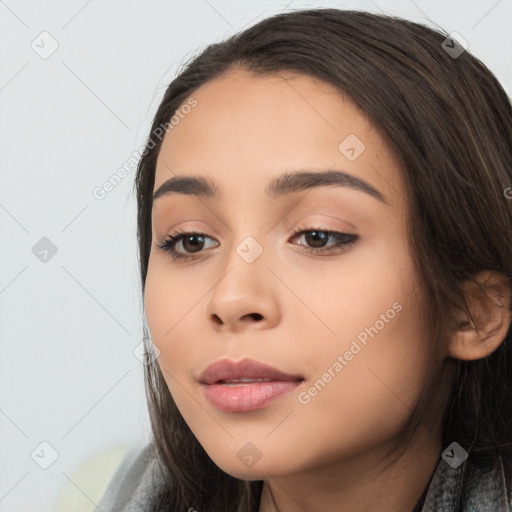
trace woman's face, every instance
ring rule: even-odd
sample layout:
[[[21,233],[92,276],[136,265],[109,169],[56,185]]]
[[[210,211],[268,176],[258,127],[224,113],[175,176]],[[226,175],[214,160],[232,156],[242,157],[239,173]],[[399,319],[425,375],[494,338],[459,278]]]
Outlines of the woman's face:
[[[199,195],[200,187],[169,187],[154,200],[152,215],[152,243],[145,289],[145,306],[152,339],[160,353],[158,361],[172,396],[189,427],[215,463],[225,471],[244,480],[291,474],[363,455],[399,436],[417,401],[426,376],[428,349],[419,308],[415,274],[406,240],[406,195],[397,160],[376,129],[347,98],[329,85],[302,75],[283,74],[262,78],[238,70],[213,81],[192,95],[198,103],[166,134],[157,162],[154,193],[169,179],[200,176],[215,184],[217,195]],[[235,363],[246,358],[269,365],[288,376],[230,373],[211,375],[212,384],[203,384],[204,372],[210,364],[225,359]],[[159,245],[178,229],[197,235],[179,238],[173,250],[190,259],[175,259]],[[318,177],[327,171],[349,174],[352,178],[318,186]],[[305,171],[314,176],[289,181],[279,177]],[[233,382],[244,375],[253,382]],[[270,382],[254,382],[261,375]]]

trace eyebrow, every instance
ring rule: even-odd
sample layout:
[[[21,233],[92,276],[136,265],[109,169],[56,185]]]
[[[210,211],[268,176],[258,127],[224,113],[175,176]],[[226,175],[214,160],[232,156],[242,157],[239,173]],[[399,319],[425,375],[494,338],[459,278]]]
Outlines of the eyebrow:
[[[271,181],[264,190],[269,197],[275,199],[291,193],[315,188],[328,186],[345,187],[364,192],[387,205],[389,205],[383,194],[367,182],[355,176],[340,170],[313,171],[305,170],[281,175]],[[153,200],[172,194],[185,194],[220,200],[221,196],[220,190],[213,180],[204,176],[198,176],[178,175],[167,180],[156,190],[153,196]]]

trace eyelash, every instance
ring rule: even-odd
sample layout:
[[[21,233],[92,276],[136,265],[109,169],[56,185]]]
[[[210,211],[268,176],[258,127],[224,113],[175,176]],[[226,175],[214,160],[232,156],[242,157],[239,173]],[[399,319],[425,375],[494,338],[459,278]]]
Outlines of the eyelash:
[[[354,245],[360,236],[351,234],[327,230],[322,229],[314,226],[299,226],[296,232],[292,235],[292,239],[304,234],[314,231],[323,233],[327,235],[337,238],[338,240],[334,247],[328,248],[310,248],[305,251],[311,254],[318,254],[329,255],[335,253],[339,253],[343,252]],[[173,260],[188,260],[198,257],[194,255],[185,255],[178,253],[175,249],[176,244],[188,236],[198,235],[205,238],[212,238],[200,233],[178,229],[173,233],[168,235],[159,243],[157,243],[157,247],[163,250],[169,254]],[[335,248],[341,247],[341,251]]]

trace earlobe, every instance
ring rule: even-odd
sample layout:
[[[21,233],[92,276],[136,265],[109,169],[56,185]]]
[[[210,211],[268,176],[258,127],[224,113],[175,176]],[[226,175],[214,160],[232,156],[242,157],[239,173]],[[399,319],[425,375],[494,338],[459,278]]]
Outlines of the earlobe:
[[[465,312],[461,312],[458,318],[458,327],[450,339],[448,352],[450,357],[462,360],[476,360],[487,357],[499,347],[505,338],[511,326],[511,315],[510,311],[511,291],[504,275],[497,272],[485,271],[478,274],[474,280],[466,282],[464,287],[466,298],[473,320],[471,320]],[[483,291],[480,292],[477,282],[481,285]]]

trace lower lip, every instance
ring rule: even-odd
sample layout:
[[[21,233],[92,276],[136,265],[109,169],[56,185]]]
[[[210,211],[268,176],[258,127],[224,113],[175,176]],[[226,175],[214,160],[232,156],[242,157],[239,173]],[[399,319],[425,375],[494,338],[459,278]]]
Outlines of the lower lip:
[[[301,384],[301,381],[271,381],[267,382],[241,383],[235,386],[228,386],[224,384],[215,384],[203,385],[206,396],[211,403],[219,409],[226,412],[248,412],[257,410],[266,406],[282,395],[292,392]]]

